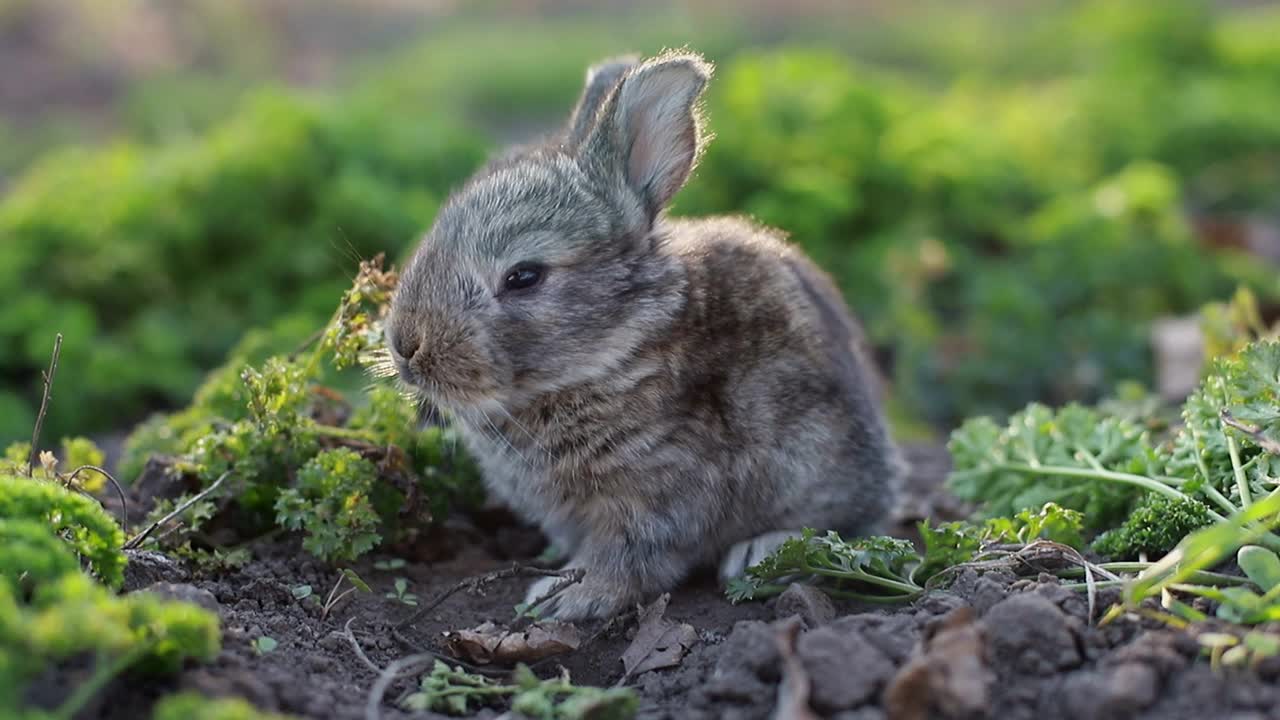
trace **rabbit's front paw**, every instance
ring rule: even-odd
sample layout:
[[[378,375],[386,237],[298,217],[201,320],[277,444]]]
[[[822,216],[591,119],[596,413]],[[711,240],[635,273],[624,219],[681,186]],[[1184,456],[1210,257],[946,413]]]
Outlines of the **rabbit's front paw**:
[[[777,549],[786,540],[800,537],[802,533],[794,529],[768,532],[735,544],[727,551],[721,562],[719,573],[720,580],[724,585],[736,578],[743,576],[748,568],[758,563]]]
[[[567,621],[605,618],[613,615],[625,607],[631,598],[625,589],[593,578],[588,574],[583,580],[566,588],[538,606],[538,615],[542,617]],[[531,605],[551,592],[564,579],[560,577],[544,577],[533,583],[526,595],[525,602]]]

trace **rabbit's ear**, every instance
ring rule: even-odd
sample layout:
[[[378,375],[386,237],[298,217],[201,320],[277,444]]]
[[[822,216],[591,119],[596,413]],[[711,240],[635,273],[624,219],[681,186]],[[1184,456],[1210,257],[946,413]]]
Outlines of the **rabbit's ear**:
[[[629,188],[639,195],[651,216],[661,211],[686,181],[696,162],[703,139],[698,101],[713,69],[699,56],[689,53],[669,53],[629,70],[600,111],[598,120],[582,149],[581,160],[590,170],[616,177],[620,173]]]
[[[595,123],[600,109],[626,72],[639,62],[639,55],[625,55],[601,61],[590,67],[587,72],[584,89],[569,119],[566,143],[572,146],[579,145],[588,135]]]

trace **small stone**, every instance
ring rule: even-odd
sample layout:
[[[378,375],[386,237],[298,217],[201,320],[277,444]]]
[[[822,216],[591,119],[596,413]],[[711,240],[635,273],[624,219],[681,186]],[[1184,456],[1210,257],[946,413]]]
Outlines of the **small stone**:
[[[1134,663],[1127,663],[1106,671],[1078,672],[1068,677],[1062,688],[1063,700],[1072,717],[1091,717],[1100,719],[1132,717],[1155,701],[1158,691],[1158,679],[1156,673],[1151,667]]]
[[[214,612],[218,612],[220,606],[217,599],[212,592],[189,584],[179,583],[160,582],[148,586],[139,591],[157,595],[169,599],[190,603]]]
[[[991,658],[1000,665],[1017,669],[1021,673],[1046,675],[1079,666],[1082,660],[1076,639],[1079,621],[1065,614],[1049,599],[1034,593],[1024,593],[1011,596],[993,606],[983,618]]]
[[[894,673],[894,664],[883,652],[856,631],[828,626],[804,633],[798,640],[796,650],[811,680],[811,704],[814,709],[827,714],[854,708],[872,699]]]
[[[124,550],[127,562],[124,571],[123,592],[131,592],[160,583],[175,583],[184,581],[188,578],[188,574],[177,561],[159,552],[148,550]]]
[[[799,616],[806,627],[812,629],[828,623],[835,618],[836,610],[833,602],[825,593],[810,585],[799,583],[792,583],[779,597],[775,607],[776,617],[781,620],[794,616]]]

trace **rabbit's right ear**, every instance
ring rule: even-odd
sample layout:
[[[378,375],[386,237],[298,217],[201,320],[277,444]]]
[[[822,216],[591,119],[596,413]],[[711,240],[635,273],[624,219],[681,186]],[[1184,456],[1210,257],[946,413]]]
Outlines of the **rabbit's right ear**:
[[[624,55],[602,61],[590,67],[587,72],[585,86],[577,104],[570,116],[566,141],[567,145],[576,146],[585,140],[595,123],[600,109],[626,72],[639,62],[639,55]]]
[[[578,155],[579,163],[604,184],[612,186],[619,180],[638,198],[652,220],[669,202],[686,181],[697,160],[704,140],[698,102],[711,74],[712,66],[696,54],[673,51],[626,71],[620,83],[605,102]]]

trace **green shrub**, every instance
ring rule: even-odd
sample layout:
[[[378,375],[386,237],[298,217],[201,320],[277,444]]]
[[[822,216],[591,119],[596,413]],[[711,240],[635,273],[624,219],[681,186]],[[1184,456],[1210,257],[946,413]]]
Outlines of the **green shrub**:
[[[354,559],[383,542],[411,541],[417,532],[456,507],[470,506],[481,494],[477,472],[467,460],[446,451],[456,440],[443,428],[418,429],[415,401],[387,384],[368,385],[367,376],[360,373],[352,401],[327,383],[344,381],[344,373],[326,369],[325,357],[337,368],[368,362],[382,351],[382,325],[397,278],[396,273],[381,270],[381,258],[365,263],[312,350],[290,356],[275,355],[253,366],[244,360],[250,348],[210,375],[189,407],[169,417],[158,417],[141,426],[126,443],[125,466],[140,467],[150,452],[172,455],[169,468],[188,488],[205,489],[222,480],[226,485],[185,511],[183,527],[167,535],[164,547],[199,558],[204,550],[220,551],[201,542],[201,527],[215,523],[248,538],[278,526],[303,533],[303,548],[325,560]],[[159,503],[152,517],[164,516],[184,498]]]
[[[304,548],[321,559],[353,559],[373,548],[382,539],[376,531],[381,521],[369,498],[377,481],[377,467],[348,448],[336,448],[322,451],[304,464],[298,472],[296,486],[282,490],[276,501],[277,522],[292,530],[306,529]]]
[[[0,415],[0,438],[28,433],[39,388],[25,383],[47,363],[52,333],[63,332],[62,364],[76,369],[57,378],[59,401],[52,406],[45,430],[52,435],[107,429],[157,406],[183,400],[249,325],[265,325],[285,314],[296,314],[318,324],[354,268],[352,258],[404,246],[428,223],[441,196],[481,160],[481,146],[471,133],[441,119],[264,92],[246,102],[239,112],[206,135],[153,148],[124,144],[100,150],[67,150],[46,157],[21,178],[0,202],[0,287],[23,289],[0,308],[0,376],[25,379],[0,391],[0,405],[16,411]]]
[[[103,540],[100,519],[77,502],[92,502],[42,479],[0,477],[0,529],[0,707],[20,708],[26,684],[62,663],[92,657],[95,663],[93,675],[69,699],[60,717],[72,717],[76,708],[91,699],[93,690],[126,670],[163,673],[176,671],[188,657],[208,661],[218,652],[220,639],[216,615],[194,605],[169,601],[144,592],[120,596],[80,571],[73,549],[99,571],[124,564],[118,547],[123,540],[113,522],[114,538]],[[110,553],[87,547],[109,542]]]
[[[44,523],[74,551],[103,582],[117,588],[123,581],[124,556],[121,550],[124,540],[123,532],[116,521],[94,500],[63,487],[49,479],[33,478],[0,472],[0,518],[20,521],[25,520]],[[23,528],[16,528],[13,532],[24,532]]]
[[[183,692],[164,698],[157,703],[153,711],[152,720],[286,720],[287,716],[258,710],[246,701],[238,698],[226,698],[212,699],[193,692]]]
[[[896,389],[914,411],[944,425],[977,413],[1002,414],[1029,402],[1094,401],[1123,379],[1150,379],[1149,322],[1161,314],[1188,312],[1244,283],[1270,298],[1280,297],[1274,271],[1233,251],[1212,249],[1198,241],[1186,208],[1265,208],[1266,172],[1280,143],[1280,113],[1255,112],[1254,107],[1280,101],[1280,91],[1262,88],[1266,77],[1210,56],[1195,69],[1209,96],[1198,100],[1206,117],[1188,118],[1190,99],[1169,99],[1194,132],[1173,130],[1133,106],[1090,111],[1098,101],[1147,103],[1143,93],[1120,88],[1104,72],[1082,71],[1038,91],[970,79],[936,95],[830,53],[786,52],[740,56],[721,68],[709,100],[711,123],[716,135],[694,181],[676,202],[679,213],[745,212],[784,230],[833,274],[867,324],[871,338],[893,358]],[[1162,43],[1133,40],[1131,73],[1143,73],[1160,99],[1179,91],[1178,67],[1162,65]],[[1168,22],[1168,33],[1212,33],[1212,24],[1190,29],[1176,17]],[[1183,38],[1191,48],[1210,44]]]

